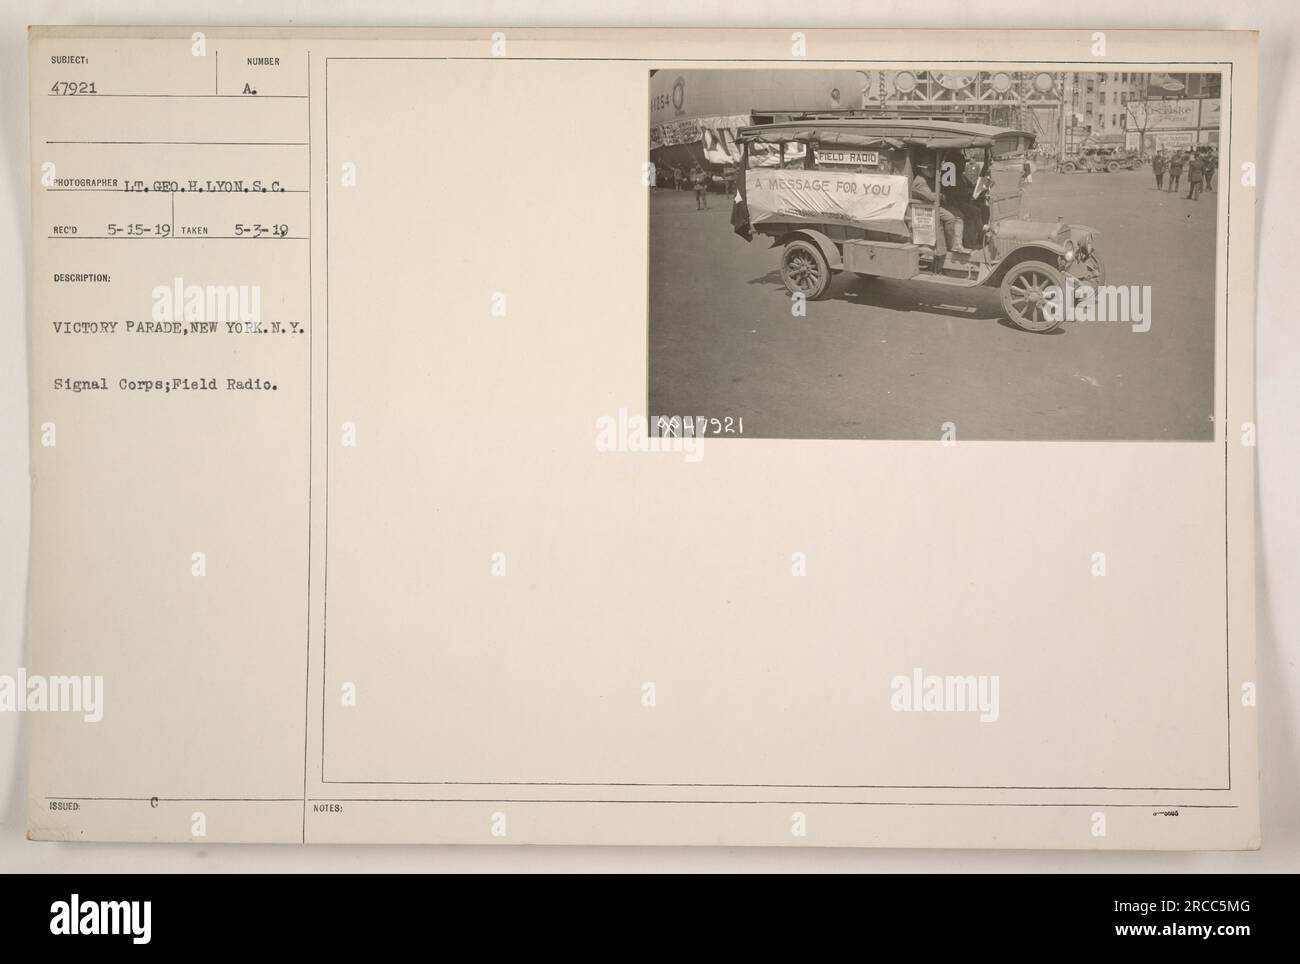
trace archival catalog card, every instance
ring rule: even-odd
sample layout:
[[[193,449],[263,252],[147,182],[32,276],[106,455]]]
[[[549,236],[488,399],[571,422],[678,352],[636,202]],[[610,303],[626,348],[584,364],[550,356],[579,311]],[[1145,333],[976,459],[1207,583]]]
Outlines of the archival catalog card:
[[[52,840],[512,843],[1195,849],[1259,846],[1255,691],[1253,350],[1257,35],[1241,32],[33,28],[30,36],[33,500],[31,660],[0,686],[30,731],[30,837]]]

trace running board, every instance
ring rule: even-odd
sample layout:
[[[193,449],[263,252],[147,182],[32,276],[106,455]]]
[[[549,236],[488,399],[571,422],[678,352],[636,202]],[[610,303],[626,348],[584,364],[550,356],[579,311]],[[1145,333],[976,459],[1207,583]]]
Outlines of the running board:
[[[922,263],[917,277],[924,278],[928,276],[935,281],[940,279],[967,282],[976,282],[979,278],[979,267],[971,263],[954,263],[950,260],[945,262],[941,273],[934,273],[930,271],[930,263]]]
[[[973,287],[981,284],[972,276],[954,276],[946,272],[942,274],[936,274],[923,270],[910,280],[936,283],[959,287]]]

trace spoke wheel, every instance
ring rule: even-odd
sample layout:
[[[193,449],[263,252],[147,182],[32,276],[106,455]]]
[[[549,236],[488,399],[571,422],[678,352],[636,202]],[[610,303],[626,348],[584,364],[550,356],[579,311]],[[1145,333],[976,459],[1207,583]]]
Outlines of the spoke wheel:
[[[783,282],[791,293],[802,293],[809,301],[823,297],[830,286],[831,272],[825,258],[816,246],[808,242],[800,240],[788,244],[783,253],[781,263],[781,274]]]
[[[1013,267],[1003,279],[1000,290],[1004,309],[1012,323],[1023,330],[1036,333],[1044,333],[1054,330],[1060,324],[1061,310],[1059,306],[1050,313],[1047,306],[1050,292],[1055,291],[1055,297],[1059,299],[1064,289],[1064,279],[1059,271],[1043,262],[1027,261]]]

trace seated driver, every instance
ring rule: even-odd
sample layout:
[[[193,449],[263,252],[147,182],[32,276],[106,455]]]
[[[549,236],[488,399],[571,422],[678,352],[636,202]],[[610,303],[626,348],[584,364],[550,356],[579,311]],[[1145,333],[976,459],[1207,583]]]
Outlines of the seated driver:
[[[938,199],[935,189],[935,171],[933,163],[923,162],[915,165],[916,173],[910,186],[910,197],[933,205]],[[940,206],[937,211],[937,217],[942,227],[948,251],[958,253],[969,253],[969,249],[963,246],[957,236],[957,227],[958,215],[945,207]]]

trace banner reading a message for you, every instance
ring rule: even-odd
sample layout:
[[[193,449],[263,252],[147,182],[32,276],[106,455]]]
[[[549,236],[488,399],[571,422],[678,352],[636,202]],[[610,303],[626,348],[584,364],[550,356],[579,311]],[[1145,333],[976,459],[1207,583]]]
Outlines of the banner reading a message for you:
[[[773,220],[823,222],[903,221],[909,194],[907,180],[904,176],[846,172],[777,170],[779,171],[746,171],[746,198],[752,224]]]

